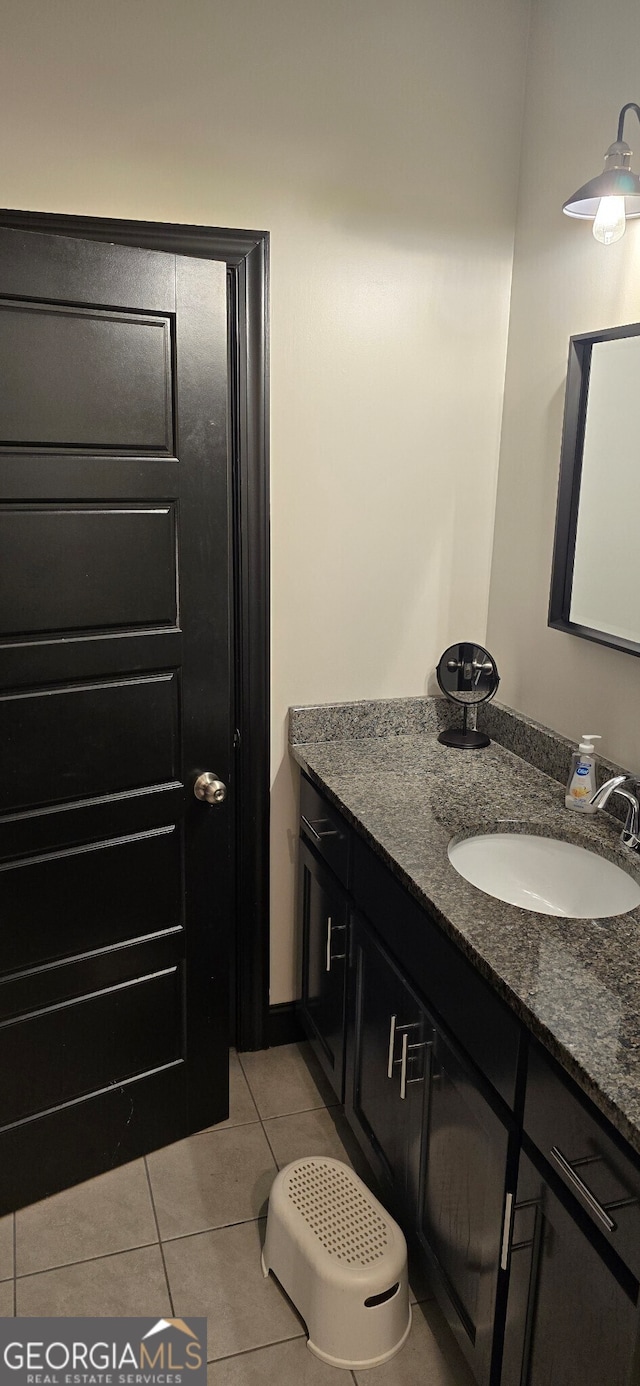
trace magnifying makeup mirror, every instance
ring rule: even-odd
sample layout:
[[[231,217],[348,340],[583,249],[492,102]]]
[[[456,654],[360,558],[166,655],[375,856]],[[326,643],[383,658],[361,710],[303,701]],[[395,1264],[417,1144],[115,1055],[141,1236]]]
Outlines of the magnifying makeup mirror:
[[[470,642],[461,642],[450,647],[443,653],[436,669],[437,682],[445,697],[451,701],[463,705],[463,728],[449,728],[440,733],[438,740],[446,745],[466,749],[486,747],[490,744],[490,737],[484,733],[468,728],[468,711],[470,706],[490,700],[496,693],[499,683],[499,675],[495,661],[485,648]]]

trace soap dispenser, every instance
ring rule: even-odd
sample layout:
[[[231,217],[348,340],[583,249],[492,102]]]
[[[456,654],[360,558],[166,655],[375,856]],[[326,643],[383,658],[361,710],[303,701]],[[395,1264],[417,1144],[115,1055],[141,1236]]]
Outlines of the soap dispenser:
[[[590,814],[596,810],[590,801],[596,790],[596,767],[594,751],[594,741],[601,738],[598,734],[584,734],[578,748],[573,754],[565,797],[566,808]]]

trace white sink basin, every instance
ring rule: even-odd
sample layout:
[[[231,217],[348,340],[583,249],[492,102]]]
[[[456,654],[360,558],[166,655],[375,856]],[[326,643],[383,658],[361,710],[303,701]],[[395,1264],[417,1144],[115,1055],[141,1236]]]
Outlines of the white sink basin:
[[[596,853],[563,841],[529,834],[498,833],[480,835],[449,843],[448,854],[452,865],[461,876],[493,897],[529,910],[545,914],[577,918],[600,918],[623,914],[640,905],[640,886],[632,876],[605,858]]]

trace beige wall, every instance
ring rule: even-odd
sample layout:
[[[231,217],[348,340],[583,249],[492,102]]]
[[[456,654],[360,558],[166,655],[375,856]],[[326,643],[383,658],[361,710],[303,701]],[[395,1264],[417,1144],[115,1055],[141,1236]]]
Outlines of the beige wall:
[[[2,201],[11,207],[268,229],[272,235],[273,825],[272,1001],[288,1000],[296,991],[292,901],[293,780],[284,743],[286,709],[291,703],[420,693],[442,648],[452,639],[485,634],[510,282],[528,0],[229,0],[3,0],[0,105]]]
[[[601,752],[618,762],[640,772],[638,725],[640,659],[546,628],[568,343],[569,335],[640,319],[640,225],[631,222],[623,239],[608,249],[594,242],[589,223],[580,224],[561,215],[561,204],[575,189],[601,170],[603,154],[616,135],[618,112],[624,103],[639,97],[637,56],[640,49],[640,8],[635,0],[617,0],[613,8],[590,0],[533,0],[521,173],[488,632],[488,642],[503,676],[501,699],[576,740],[584,729],[602,733]],[[593,553],[593,564],[615,562],[616,533],[610,529],[599,537],[603,548]],[[635,116],[624,129],[632,149],[640,151],[640,128]]]

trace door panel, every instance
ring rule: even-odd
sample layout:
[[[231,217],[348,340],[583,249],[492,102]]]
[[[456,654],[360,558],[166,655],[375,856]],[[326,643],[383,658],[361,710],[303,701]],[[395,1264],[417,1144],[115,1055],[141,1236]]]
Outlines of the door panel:
[[[3,861],[82,844],[97,843],[103,839],[168,826],[182,818],[184,807],[184,792],[181,782],[170,785],[163,785],[86,800],[58,804],[51,811],[31,810],[22,813],[8,814],[0,816],[0,838]]]
[[[227,436],[226,270],[223,264],[53,236],[1,230],[0,235],[0,662],[0,917],[4,943],[0,955],[0,1214],[223,1118],[227,1110],[227,1007],[233,801],[213,809],[194,800],[193,781],[206,768],[229,783],[231,766],[229,479]]]
[[[129,940],[181,927],[182,910],[180,833],[176,823],[147,832],[76,846],[0,866],[0,918],[3,922],[3,946],[2,969],[11,972],[71,955],[82,955]],[[69,892],[69,869],[73,872],[74,890]]]
[[[35,1015],[42,1010],[90,996],[142,976],[155,976],[181,964],[184,957],[184,936],[180,926],[156,935],[127,940],[127,946],[98,949],[72,957],[64,967],[57,962],[28,970],[22,969],[4,978],[0,987],[0,1022]],[[29,1057],[29,1062],[37,1068],[38,1053]],[[66,1057],[72,1059],[73,1055],[69,1052]]]
[[[50,303],[12,302],[5,300],[0,306],[0,370],[4,388],[0,396],[0,436],[5,444],[29,447],[73,447],[173,451],[172,371],[171,322],[168,317],[151,317],[86,310]]]
[[[0,507],[0,552],[2,556],[2,577],[0,583],[0,636],[61,633],[61,612],[66,619],[65,633],[127,629],[139,626],[176,625],[177,593],[175,506],[110,506],[94,507]],[[50,582],[51,571],[56,573],[55,585]]]
[[[0,697],[0,716],[5,742],[5,755],[0,787],[0,811],[34,808],[64,800],[98,796],[149,784],[161,784],[177,778],[177,745],[178,689],[177,674],[173,672],[95,684],[32,688]],[[74,744],[82,748],[82,756],[69,754]],[[32,765],[36,774],[27,773]]]
[[[5,1125],[104,1086],[182,1058],[180,1023],[180,977],[176,967],[155,976],[128,981],[100,993],[73,1000],[0,1024],[0,1068],[4,1077],[0,1093],[0,1125]],[[66,1062],[66,1051],[72,1051],[73,1062]]]
[[[77,1180],[131,1159],[180,1138],[184,1133],[181,1115],[184,1085],[184,1065],[179,1062],[123,1081],[6,1128],[2,1132],[3,1190],[10,1188],[26,1191],[20,1205],[31,1201],[38,1179],[28,1152],[37,1143],[41,1167],[46,1170],[46,1184],[42,1178],[39,1185],[44,1193],[64,1189],[75,1181],[69,1177],[70,1152],[78,1171]],[[113,1149],[109,1163],[105,1163],[105,1132],[120,1133],[121,1147],[125,1152],[123,1161],[118,1148]],[[13,1171],[21,1171],[20,1179]]]
[[[3,298],[20,299],[22,295],[30,300],[79,305],[90,296],[91,305],[166,314],[174,313],[176,305],[176,259],[175,255],[156,252],[127,251],[120,245],[87,240],[72,240],[62,235],[44,235],[39,232],[6,230],[4,226],[0,228],[1,293]],[[28,280],[25,275],[25,265],[28,269]]]

